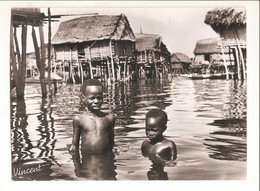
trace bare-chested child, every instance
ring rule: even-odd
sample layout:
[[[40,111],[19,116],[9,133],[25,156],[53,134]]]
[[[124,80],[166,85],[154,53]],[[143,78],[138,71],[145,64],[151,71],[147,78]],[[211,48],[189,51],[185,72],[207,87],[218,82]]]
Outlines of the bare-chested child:
[[[151,158],[158,157],[159,159],[168,160],[175,160],[177,157],[177,151],[176,146],[174,142],[165,138],[164,139],[163,132],[166,130],[167,126],[166,127],[167,121],[167,114],[163,111],[160,109],[151,109],[146,115],[145,123],[146,127],[146,136],[147,136],[149,140],[145,140],[142,144],[141,148],[143,155],[148,157]]]
[[[70,152],[78,151],[79,147],[80,137],[81,139],[81,153],[102,153],[111,152],[113,148],[114,142],[114,132],[115,116],[112,114],[105,113],[100,110],[103,102],[103,89],[102,85],[100,81],[96,79],[89,79],[84,82],[80,90],[83,103],[87,106],[83,114],[75,116],[73,120],[73,133],[72,144],[70,148]]]

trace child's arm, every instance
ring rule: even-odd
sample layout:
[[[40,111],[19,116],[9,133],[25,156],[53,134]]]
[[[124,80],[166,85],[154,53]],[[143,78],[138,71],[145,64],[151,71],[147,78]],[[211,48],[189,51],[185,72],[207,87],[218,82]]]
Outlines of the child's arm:
[[[74,116],[73,123],[73,133],[72,144],[70,148],[70,152],[73,152],[78,150],[79,146],[80,135],[81,129],[79,123],[79,118],[77,115],[75,118]]]

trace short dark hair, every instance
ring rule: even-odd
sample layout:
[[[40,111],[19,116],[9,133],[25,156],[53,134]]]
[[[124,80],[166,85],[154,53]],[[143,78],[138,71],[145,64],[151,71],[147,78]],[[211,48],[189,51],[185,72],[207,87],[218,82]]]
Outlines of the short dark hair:
[[[146,115],[146,120],[149,118],[155,118],[160,119],[160,123],[162,126],[166,126],[168,119],[167,115],[163,110],[159,109],[151,109]]]
[[[83,96],[86,96],[86,90],[87,86],[101,86],[103,89],[102,83],[97,79],[87,79],[89,80],[85,80],[82,85],[80,89],[80,91]]]

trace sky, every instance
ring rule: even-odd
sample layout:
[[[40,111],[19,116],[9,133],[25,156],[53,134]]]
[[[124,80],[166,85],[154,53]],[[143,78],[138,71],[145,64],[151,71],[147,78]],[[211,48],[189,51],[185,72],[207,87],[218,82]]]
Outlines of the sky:
[[[220,37],[217,33],[212,30],[212,28],[204,23],[204,19],[207,11],[211,10],[215,7],[179,7],[178,8],[172,7],[146,7],[116,8],[114,7],[104,8],[54,8],[50,7],[51,15],[64,14],[76,14],[97,13],[100,15],[118,15],[122,13],[125,14],[129,21],[131,27],[134,33],[139,33],[141,28],[142,32],[145,33],[157,34],[161,36],[163,40],[171,54],[175,52],[180,52],[185,54],[190,57],[194,57],[193,52],[197,41],[201,39],[215,37]],[[62,21],[69,20],[75,18],[70,16],[64,16],[59,19],[59,22],[52,22],[52,36],[55,34],[59,26]],[[45,36],[45,40],[47,43],[47,34],[48,28],[47,24],[44,25]],[[34,51],[32,46],[30,46],[31,42],[28,42],[28,51]],[[44,12],[47,16],[47,8],[41,8],[41,12]]]

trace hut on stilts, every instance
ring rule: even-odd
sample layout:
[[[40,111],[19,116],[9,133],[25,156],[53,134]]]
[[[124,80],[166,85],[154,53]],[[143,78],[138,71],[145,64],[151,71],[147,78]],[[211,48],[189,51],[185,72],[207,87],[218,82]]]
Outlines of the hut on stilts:
[[[221,47],[221,40],[218,38],[205,38],[207,39],[202,39],[197,41],[195,48],[193,52],[195,56],[194,57],[192,64],[192,71],[196,73],[202,73],[206,71],[207,70],[211,73],[221,73],[229,75],[229,73],[234,71],[234,60],[233,56],[229,54],[229,50],[228,47]]]
[[[44,75],[45,71],[45,50],[44,45],[43,24],[44,14],[40,12],[40,8],[12,8],[11,13],[10,38],[10,59],[11,65],[10,63],[11,69],[10,67],[11,81],[12,87],[16,87],[16,95],[18,100],[24,100],[24,95],[26,72],[26,50],[27,34],[27,30],[28,26],[32,26],[32,37],[35,50],[36,60],[36,64],[40,72],[40,80],[42,92],[42,97],[45,98],[47,97],[47,93],[45,79]],[[39,48],[34,27],[38,27],[39,29],[40,42],[41,46]],[[21,29],[21,46],[19,43],[17,36],[17,29]]]
[[[78,78],[81,83],[88,78],[97,78],[103,81],[114,81],[122,78],[126,79],[136,68],[134,55],[135,47],[135,37],[127,18],[124,14],[119,15],[98,15],[81,17],[62,22],[52,39],[52,43],[54,50],[55,61],[61,63],[61,65],[64,69],[63,71],[73,83],[77,82],[76,78]]]
[[[143,77],[143,76],[142,71],[146,71],[145,72],[146,75],[144,77],[153,78],[158,78],[163,75],[166,74],[169,69],[170,65],[170,59],[171,55],[166,46],[162,41],[162,37],[160,35],[143,33],[137,33],[135,34],[136,40],[137,63],[139,74],[139,76]]]
[[[184,74],[188,73],[189,67],[191,65],[191,61],[189,57],[186,54],[177,52],[171,55],[171,73],[178,74]]]
[[[235,60],[236,73],[237,79],[246,79],[246,51],[247,47],[246,40],[246,12],[245,8],[217,8],[207,12],[204,22],[212,27],[212,29],[220,35],[222,41],[221,46],[229,48],[229,54],[232,54]]]

